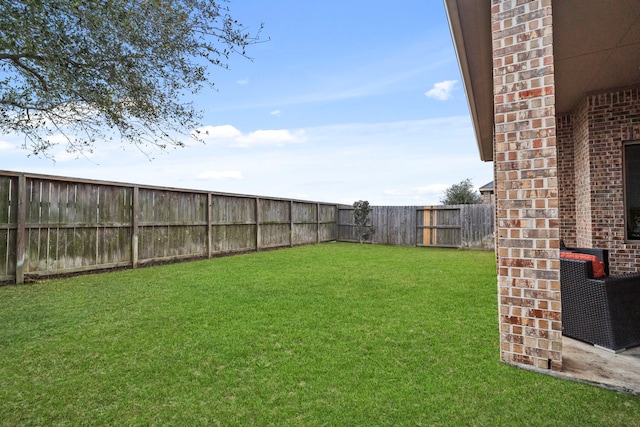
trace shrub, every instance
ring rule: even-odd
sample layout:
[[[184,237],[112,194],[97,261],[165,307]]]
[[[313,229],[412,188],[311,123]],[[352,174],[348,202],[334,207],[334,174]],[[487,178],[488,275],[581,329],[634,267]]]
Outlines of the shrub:
[[[372,209],[370,206],[368,201],[364,201],[360,200],[353,203],[354,210],[353,213],[355,226],[359,241],[361,244],[365,241],[369,239],[376,231],[375,227],[367,224],[369,220],[369,215]]]

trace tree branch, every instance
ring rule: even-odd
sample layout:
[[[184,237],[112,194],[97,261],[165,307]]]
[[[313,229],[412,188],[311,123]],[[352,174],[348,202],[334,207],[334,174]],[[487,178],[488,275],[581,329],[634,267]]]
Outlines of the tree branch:
[[[37,79],[40,83],[44,91],[48,91],[48,86],[44,78],[38,71],[20,61],[24,58],[43,60],[45,58],[35,55],[28,56],[26,55],[21,57],[17,55],[10,55],[2,54],[0,56],[0,60],[3,59],[11,61],[16,67],[21,68],[26,71]],[[2,58],[3,55],[6,58]]]
[[[24,53],[14,54],[4,53],[0,53],[0,61],[5,60],[18,61],[22,59],[30,59],[44,61],[48,59],[46,56],[37,55],[37,54]]]

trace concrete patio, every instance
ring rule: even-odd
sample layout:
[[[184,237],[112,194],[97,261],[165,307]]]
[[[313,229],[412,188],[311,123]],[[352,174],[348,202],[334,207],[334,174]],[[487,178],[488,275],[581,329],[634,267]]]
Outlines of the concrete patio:
[[[608,350],[598,348],[586,343],[569,338],[563,337],[563,348],[562,352],[563,366],[561,371],[552,373],[555,376],[586,383],[630,394],[640,395],[640,345],[616,354]]]

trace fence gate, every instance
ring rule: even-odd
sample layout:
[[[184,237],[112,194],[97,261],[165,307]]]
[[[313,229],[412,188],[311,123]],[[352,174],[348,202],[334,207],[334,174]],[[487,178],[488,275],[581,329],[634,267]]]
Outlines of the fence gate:
[[[475,247],[489,249],[493,248],[493,234],[494,210],[493,205],[448,205],[446,206],[426,206],[417,208],[417,217],[416,238],[418,246],[457,247]]]
[[[417,210],[417,238],[418,246],[458,247],[462,246],[461,208],[454,206],[426,206]]]

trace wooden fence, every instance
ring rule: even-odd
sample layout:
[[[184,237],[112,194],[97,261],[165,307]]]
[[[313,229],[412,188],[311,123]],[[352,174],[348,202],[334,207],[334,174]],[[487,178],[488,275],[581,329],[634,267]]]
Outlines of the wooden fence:
[[[337,239],[337,205],[304,201],[135,185],[0,171],[0,281],[24,282],[24,278],[119,267],[136,267],[141,264],[177,260],[183,258],[204,258],[216,255],[323,242]]]
[[[121,267],[135,268],[142,264],[197,258],[331,241],[358,241],[353,220],[353,207],[327,203],[147,186],[0,171],[0,281],[24,282],[25,278]],[[372,206],[371,223],[377,229],[370,242],[390,245],[493,248],[493,205],[458,205],[448,206]]]
[[[416,246],[417,242],[416,237],[416,206],[372,206],[369,224],[376,228],[376,232],[368,241],[374,243],[407,246]],[[355,242],[359,241],[353,218],[353,206],[340,206],[338,210],[338,240],[343,241],[351,241]]]
[[[376,227],[376,232],[369,241],[373,243],[412,246],[457,247],[493,249],[494,215],[493,205],[480,205],[423,206],[372,206],[371,219],[370,224]],[[353,219],[353,207],[347,206],[340,206],[338,210],[338,240],[347,241],[359,241]]]

